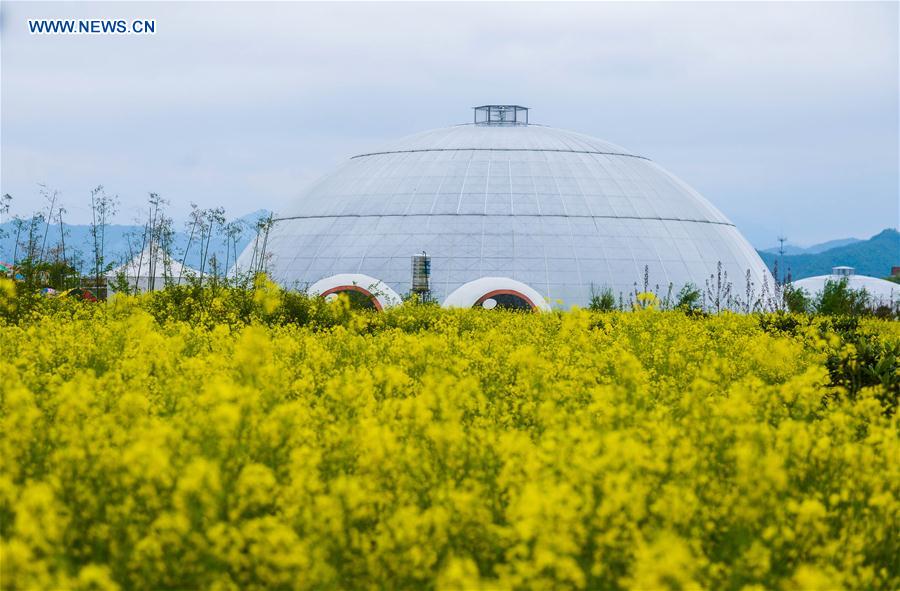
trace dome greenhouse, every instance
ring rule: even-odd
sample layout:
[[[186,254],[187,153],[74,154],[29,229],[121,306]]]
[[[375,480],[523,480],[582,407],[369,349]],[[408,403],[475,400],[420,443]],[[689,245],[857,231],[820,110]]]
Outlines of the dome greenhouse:
[[[420,133],[350,158],[303,193],[275,219],[266,240],[266,267],[272,278],[286,286],[305,288],[314,284],[330,293],[341,290],[340,277],[351,275],[370,277],[399,295],[411,292],[411,256],[425,252],[429,260],[428,286],[431,296],[442,303],[461,288],[464,294],[480,289],[501,294],[501,300],[473,295],[467,299],[455,295],[449,303],[472,300],[475,304],[530,303],[534,308],[587,306],[593,293],[608,289],[628,300],[647,278],[662,291],[671,283],[675,291],[688,282],[702,288],[720,264],[739,293],[744,291],[747,271],[757,291],[769,274],[763,262],[732,222],[700,194],[648,158],[611,143],[582,134],[529,123],[527,108],[514,105],[488,105],[475,108],[474,122]],[[259,245],[250,245],[237,264],[250,269],[259,259]],[[534,292],[545,300],[540,306],[532,301]],[[523,283],[532,295],[520,293]],[[352,285],[355,292],[368,286]]]

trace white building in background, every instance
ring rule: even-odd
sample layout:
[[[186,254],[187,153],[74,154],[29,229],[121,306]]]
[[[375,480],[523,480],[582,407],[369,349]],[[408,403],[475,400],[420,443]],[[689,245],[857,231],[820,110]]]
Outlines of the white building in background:
[[[821,293],[824,289],[826,282],[831,281],[837,282],[843,280],[847,281],[848,288],[859,291],[864,289],[869,295],[872,303],[877,306],[882,305],[892,306],[900,302],[900,285],[883,279],[868,276],[856,275],[854,267],[842,266],[832,267],[832,274],[805,278],[792,282],[795,288],[803,289],[809,296],[815,296]]]
[[[160,248],[148,246],[129,261],[109,272],[107,278],[110,293],[114,292],[112,288],[119,274],[123,272],[131,290],[142,292],[160,290],[167,285],[174,285],[185,284],[190,277],[196,278],[200,276],[200,272],[188,266],[183,266],[180,262]]]
[[[425,251],[430,258],[430,293],[439,303],[532,308],[587,306],[594,291],[607,288],[627,296],[643,283],[646,268],[650,284],[665,290],[671,281],[675,291],[688,282],[702,288],[721,262],[736,292],[743,292],[748,271],[757,291],[765,279],[773,286],[772,278],[756,251],[725,216],[698,193],[651,160],[619,146],[581,134],[529,123],[528,109],[514,105],[477,106],[473,123],[423,132],[353,157],[297,198],[292,207],[276,218],[266,240],[267,269],[273,279],[288,287],[306,287],[324,280],[333,294],[342,288],[328,279],[355,274],[369,277],[401,294],[411,291],[411,255]],[[248,246],[237,263],[240,269],[252,268],[253,250]],[[501,295],[500,300],[485,296],[492,293]]]

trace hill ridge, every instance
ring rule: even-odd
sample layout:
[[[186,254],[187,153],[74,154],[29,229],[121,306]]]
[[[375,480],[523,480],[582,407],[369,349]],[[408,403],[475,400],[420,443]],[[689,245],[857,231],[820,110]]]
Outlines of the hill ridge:
[[[759,255],[771,270],[777,260],[781,271],[788,271],[793,279],[799,279],[831,273],[832,267],[841,265],[854,267],[858,274],[882,278],[890,275],[892,266],[900,266],[900,232],[893,228],[887,228],[866,240],[861,240],[815,253],[787,254],[782,257],[767,250],[758,250]]]

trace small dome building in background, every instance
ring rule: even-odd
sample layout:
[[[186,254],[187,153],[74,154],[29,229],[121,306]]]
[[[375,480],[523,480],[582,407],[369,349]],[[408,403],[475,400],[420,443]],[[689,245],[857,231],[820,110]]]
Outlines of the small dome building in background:
[[[792,282],[793,288],[802,289],[810,296],[814,297],[823,292],[826,283],[830,281],[835,282],[846,280],[848,288],[856,291],[865,290],[869,297],[871,305],[893,307],[896,303],[900,303],[900,285],[883,279],[856,274],[854,267],[844,266],[832,267],[832,274],[805,278]]]
[[[415,134],[371,152],[355,155],[299,196],[292,206],[275,217],[266,239],[266,268],[273,279],[287,287],[307,288],[312,285],[331,294],[344,290],[365,293],[369,285],[337,283],[350,276],[372,278],[392,295],[411,293],[416,254],[426,253],[428,292],[437,301],[448,304],[534,308],[587,306],[592,294],[607,288],[627,298],[648,274],[651,286],[679,288],[688,282],[702,288],[721,263],[738,292],[744,290],[747,271],[757,291],[765,279],[773,282],[762,260],[736,227],[705,198],[648,158],[602,140],[529,122],[528,109],[515,105],[476,106],[474,122]],[[237,263],[243,269],[252,269],[259,245],[250,244]],[[378,308],[394,299],[374,296]]]

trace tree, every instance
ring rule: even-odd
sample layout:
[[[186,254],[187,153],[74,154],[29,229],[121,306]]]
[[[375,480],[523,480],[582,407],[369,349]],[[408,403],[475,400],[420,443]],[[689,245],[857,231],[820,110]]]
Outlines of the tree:
[[[108,284],[110,289],[115,293],[131,293],[132,289],[129,282],[125,270],[120,270],[115,273],[114,279]]]
[[[808,313],[812,311],[813,303],[804,289],[795,287],[788,283],[784,288],[783,295],[784,301],[788,311],[795,313]]]
[[[68,264],[68,258],[66,250],[65,239],[68,231],[64,226],[63,216],[68,211],[63,207],[61,206],[57,208],[57,218],[60,230],[59,243],[59,250],[64,263]]]
[[[196,203],[190,202],[191,210],[187,224],[190,228],[187,244],[186,244],[182,258],[181,264],[181,268],[179,272],[178,282],[180,285],[182,278],[183,270],[185,267],[187,258],[195,235],[198,229],[203,224],[203,210],[199,209]]]
[[[224,207],[217,208],[209,209],[203,211],[203,221],[200,226],[201,232],[201,244],[200,277],[201,285],[203,278],[205,269],[208,259],[211,239],[214,231],[219,227],[223,226],[225,222]]]
[[[45,184],[39,184],[40,189],[40,193],[48,204],[48,210],[46,218],[45,228],[40,253],[38,257],[39,261],[43,261],[46,250],[46,244],[50,225],[53,219],[54,212],[54,208],[57,202],[59,193],[57,190],[49,190]]]
[[[150,192],[148,198],[148,220],[145,225],[146,243],[146,248],[141,251],[140,258],[143,259],[145,249],[149,258],[148,263],[148,290],[152,291],[156,288],[155,281],[157,273],[156,267],[162,254],[163,260],[163,270],[164,284],[166,280],[166,260],[169,255],[164,242],[171,234],[171,220],[164,215],[164,209],[168,202],[157,193]],[[140,273],[142,259],[138,268]]]
[[[10,210],[13,197],[8,193],[0,197],[0,224],[4,223],[4,219],[8,216]],[[0,227],[0,239],[7,237],[7,232]]]
[[[848,280],[846,276],[838,281],[826,280],[823,290],[817,297],[815,306],[818,313],[826,315],[855,316],[868,314],[870,305],[870,296],[865,289],[855,290],[849,287]]]
[[[702,306],[702,293],[694,284],[689,282],[680,289],[678,293],[675,308],[687,312],[693,312],[699,310]]]
[[[266,270],[267,255],[266,252],[269,232],[274,222],[274,216],[271,214],[257,218],[255,225],[255,232],[254,243],[248,273],[250,278]]]
[[[237,266],[236,264],[238,255],[236,250],[237,244],[244,231],[243,225],[240,220],[236,220],[229,223],[223,227],[223,232],[225,236],[225,248],[226,252],[225,267],[225,272],[227,276],[228,265],[229,267],[230,254],[233,254],[234,272],[234,277],[237,278]]]
[[[174,283],[174,275],[172,269],[172,255],[175,233],[173,227],[174,223],[172,218],[165,215],[160,215],[158,219],[156,232],[158,244],[163,257],[163,274],[164,286],[168,287]]]
[[[21,275],[27,289],[32,289],[40,286],[39,251],[40,229],[44,222],[44,212],[36,212],[27,220],[23,220],[17,217],[12,220],[16,231],[13,259],[12,263],[16,268],[16,275]]]
[[[105,275],[111,268],[106,262],[104,253],[105,245],[105,233],[111,219],[117,212],[119,200],[117,196],[107,195],[102,185],[91,190],[91,203],[92,219],[90,228],[93,250],[93,257],[94,287],[97,292],[96,297],[100,298],[100,283],[101,273]]]
[[[20,243],[20,239],[26,222],[17,216],[13,217],[13,226],[15,230],[14,247],[12,263],[15,265],[18,261],[18,251]]]
[[[40,227],[44,222],[44,216],[43,212],[35,212],[28,221],[27,226],[27,235],[23,237],[25,239],[24,246],[25,259],[34,263],[39,260],[39,251],[38,247]]]
[[[598,292],[595,292],[592,285],[592,292],[588,309],[595,311],[599,311],[606,312],[616,310],[616,300],[615,296],[610,288],[605,288]]]

